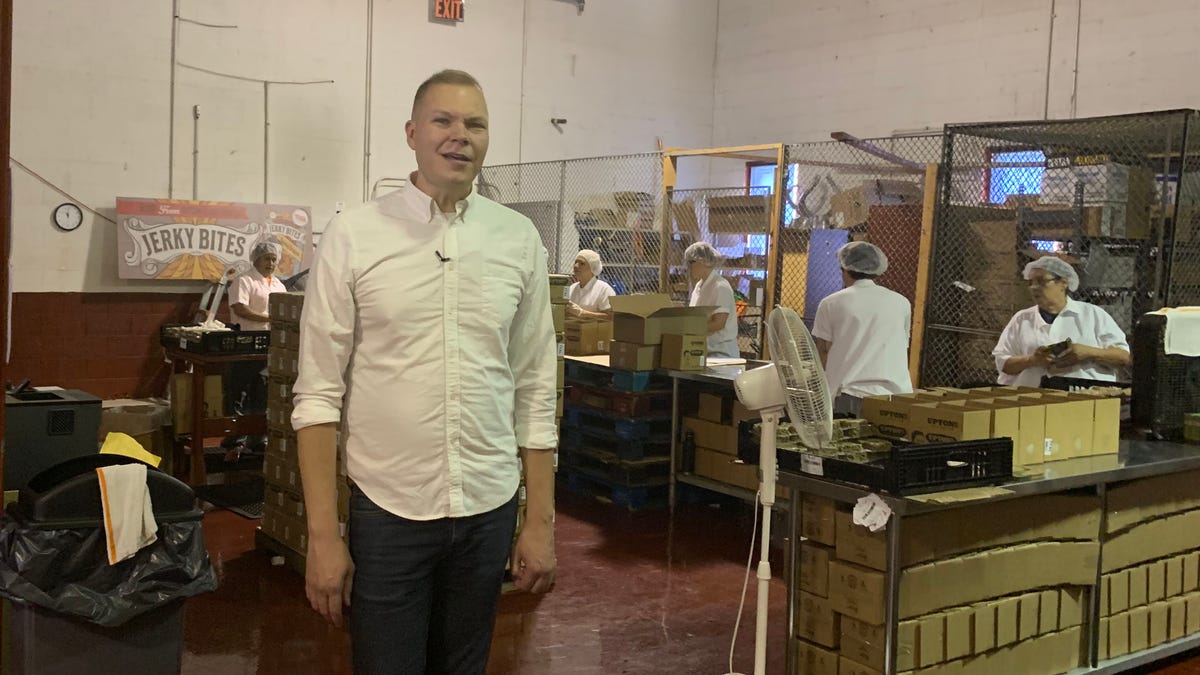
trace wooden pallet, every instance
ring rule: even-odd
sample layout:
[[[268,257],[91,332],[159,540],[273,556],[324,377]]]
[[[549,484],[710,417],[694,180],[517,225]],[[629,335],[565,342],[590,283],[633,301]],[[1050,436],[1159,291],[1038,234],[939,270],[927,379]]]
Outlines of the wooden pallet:
[[[612,431],[581,428],[572,428],[564,426],[561,431],[559,447],[563,450],[579,450],[589,446],[599,445],[612,452],[622,460],[639,460],[654,457],[665,457],[670,455],[670,433],[642,439],[621,439]]]
[[[566,398],[569,405],[589,407],[598,410],[607,411],[624,418],[636,418],[649,416],[670,415],[672,396],[672,392],[658,390],[639,392],[629,392],[583,385],[574,385],[567,390]]]

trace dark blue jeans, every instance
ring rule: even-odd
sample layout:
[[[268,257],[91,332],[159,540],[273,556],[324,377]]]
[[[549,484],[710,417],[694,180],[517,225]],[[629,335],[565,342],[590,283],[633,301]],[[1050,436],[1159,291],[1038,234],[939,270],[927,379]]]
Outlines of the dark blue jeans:
[[[516,494],[507,504],[487,513],[467,517],[420,521],[401,518],[381,509],[355,487],[351,493],[349,549],[355,566],[350,612],[350,627],[354,672],[360,675],[484,674],[495,616],[505,566],[513,541],[517,508]]]

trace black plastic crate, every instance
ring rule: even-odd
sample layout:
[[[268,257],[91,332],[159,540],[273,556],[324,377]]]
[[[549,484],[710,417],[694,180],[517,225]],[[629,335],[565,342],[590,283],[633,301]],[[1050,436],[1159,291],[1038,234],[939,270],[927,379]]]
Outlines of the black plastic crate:
[[[897,441],[886,457],[871,463],[859,463],[782,449],[777,452],[779,468],[813,475],[813,458],[819,460],[823,477],[897,495],[908,495],[1009,482],[1012,478],[1012,440],[1007,438],[932,444],[903,444]]]
[[[270,346],[270,331],[216,331],[186,336],[168,336],[168,329],[193,326],[196,324],[163,324],[160,329],[160,344],[165,347],[181,349],[188,352],[208,354],[227,354],[266,353]]]

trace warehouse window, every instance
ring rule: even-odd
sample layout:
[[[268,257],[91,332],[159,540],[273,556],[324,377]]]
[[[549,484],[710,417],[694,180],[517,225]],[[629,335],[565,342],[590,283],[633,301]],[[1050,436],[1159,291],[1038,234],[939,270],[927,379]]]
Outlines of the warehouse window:
[[[1045,169],[1045,156],[1043,152],[1035,150],[1015,151],[992,152],[990,156],[989,168],[985,176],[985,187],[991,203],[1004,203],[1010,195],[1032,195],[1041,193],[1043,176]]]
[[[774,188],[776,164],[754,164],[747,164],[747,188],[765,188],[768,193],[772,193]],[[790,165],[788,170],[787,187],[790,198],[784,205],[784,222],[789,223],[796,218],[796,212],[792,204],[798,200],[799,190],[797,183],[797,165]],[[765,255],[767,247],[767,235],[749,235],[747,243],[747,252],[759,255]]]

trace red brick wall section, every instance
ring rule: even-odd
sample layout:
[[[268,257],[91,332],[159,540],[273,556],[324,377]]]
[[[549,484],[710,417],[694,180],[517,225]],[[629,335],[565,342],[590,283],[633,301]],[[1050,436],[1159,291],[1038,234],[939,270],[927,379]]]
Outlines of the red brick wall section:
[[[162,323],[189,321],[198,306],[199,294],[89,293],[15,293],[13,302],[11,359],[4,372],[5,380],[16,383],[28,377],[35,386],[53,385],[82,390],[104,399],[166,395],[170,366],[165,362],[159,340],[159,330]]]

